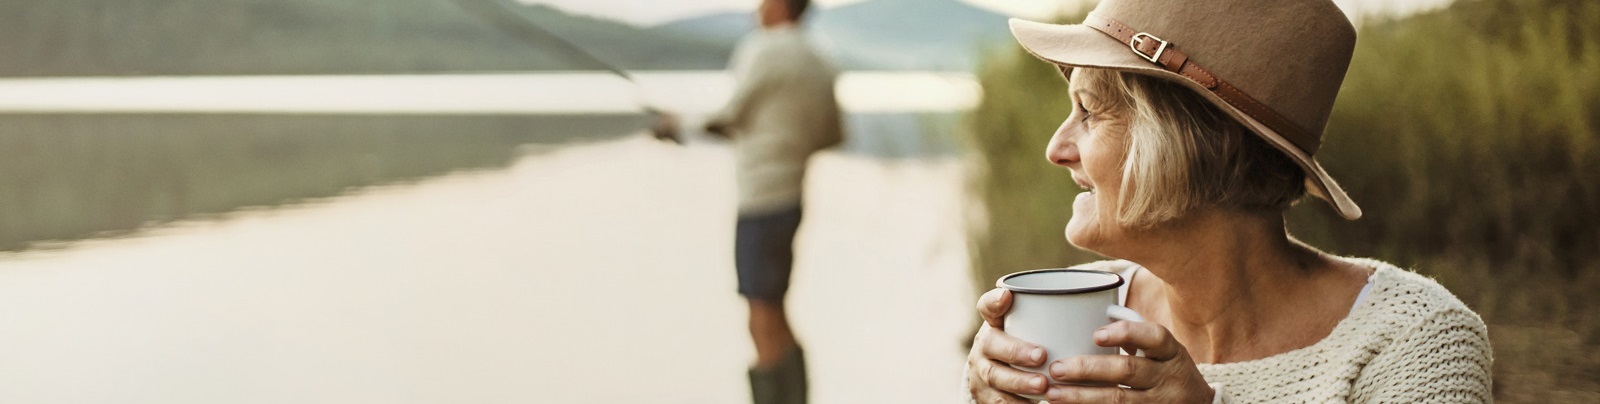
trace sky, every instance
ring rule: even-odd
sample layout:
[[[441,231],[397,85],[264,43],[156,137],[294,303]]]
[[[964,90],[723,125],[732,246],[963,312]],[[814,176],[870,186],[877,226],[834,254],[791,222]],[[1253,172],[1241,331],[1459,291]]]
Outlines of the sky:
[[[652,25],[687,17],[719,12],[753,10],[760,0],[517,0],[528,4],[548,4],[570,12],[611,18],[641,25]],[[1039,17],[1054,14],[1063,0],[960,0],[1007,15]],[[813,7],[829,8],[859,2],[864,0],[812,0]]]
[[[571,12],[619,20],[639,25],[649,26],[683,18],[725,11],[748,11],[754,9],[759,0],[516,0],[528,4],[547,4]],[[1044,19],[1057,13],[1063,6],[1089,0],[959,0],[987,9],[1015,17]],[[1333,0],[1350,14],[1363,14],[1380,13],[1384,14],[1405,13],[1429,9],[1447,4],[1452,0]],[[813,0],[813,6],[828,8],[859,2],[864,0]]]

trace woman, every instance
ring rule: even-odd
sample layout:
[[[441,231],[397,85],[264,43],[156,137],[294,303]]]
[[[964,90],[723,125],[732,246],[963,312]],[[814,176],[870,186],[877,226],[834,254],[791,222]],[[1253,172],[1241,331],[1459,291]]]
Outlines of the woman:
[[[1123,274],[1122,304],[1142,313],[1148,322],[1117,322],[1093,331],[1097,345],[1144,351],[1144,357],[1115,355],[1069,357],[1048,365],[1048,376],[1021,371],[1009,365],[1040,366],[1045,355],[1041,347],[1005,334],[1003,320],[1012,298],[1003,288],[987,292],[977,303],[985,324],[976,336],[967,364],[967,388],[976,402],[1027,402],[1019,394],[1042,394],[1052,402],[1167,402],[1490,401],[1491,352],[1485,326],[1478,316],[1433,280],[1379,261],[1332,256],[1291,238],[1285,231],[1283,212],[1309,191],[1346,219],[1358,219],[1362,212],[1313,158],[1353,48],[1355,32],[1341,12],[1327,0],[1231,0],[1212,2],[1137,0],[1104,0],[1081,25],[1052,25],[1013,20],[1013,33],[1029,52],[1070,72],[1069,94],[1075,107],[1047,146],[1046,159],[1071,171],[1073,180],[1088,191],[1077,195],[1065,234],[1071,245],[1117,259],[1087,266]]]

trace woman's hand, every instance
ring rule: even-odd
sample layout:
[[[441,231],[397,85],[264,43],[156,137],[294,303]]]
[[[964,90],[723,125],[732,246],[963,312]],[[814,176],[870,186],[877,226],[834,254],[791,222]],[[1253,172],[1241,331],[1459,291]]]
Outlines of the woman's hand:
[[[969,353],[967,372],[968,387],[973,399],[981,403],[1033,403],[1017,394],[1045,394],[1048,382],[1045,376],[1015,369],[1008,365],[1041,366],[1046,358],[1043,348],[1008,335],[1003,330],[1003,320],[1005,313],[1009,311],[1012,301],[1010,292],[997,287],[981,296],[977,304],[977,308],[985,323],[975,336],[973,345]]]
[[[1166,328],[1156,323],[1119,321],[1095,331],[1094,338],[1097,345],[1105,347],[1118,347],[1133,353],[1143,349],[1144,357],[1125,355],[1090,355],[1065,358],[1052,363],[1048,369],[1052,378],[1060,382],[1108,384],[1106,388],[1068,385],[1052,385],[1046,395],[1051,403],[1103,403],[1107,402],[1210,403],[1215,393],[1207,383],[1183,345],[1176,341]]]

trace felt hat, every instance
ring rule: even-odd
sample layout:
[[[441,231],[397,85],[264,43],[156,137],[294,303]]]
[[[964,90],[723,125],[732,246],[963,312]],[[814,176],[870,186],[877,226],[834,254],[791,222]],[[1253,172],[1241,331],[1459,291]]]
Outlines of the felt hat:
[[[1314,158],[1355,46],[1356,31],[1345,15],[1329,0],[1228,0],[1222,1],[1102,0],[1080,25],[1057,25],[1014,19],[1009,23],[1014,36],[1025,49],[1037,57],[1067,68],[1079,67],[1109,69],[1154,76],[1177,82],[1195,91],[1294,160],[1307,174],[1307,190],[1314,196],[1327,201],[1342,218],[1353,220],[1363,215],[1360,208]]]

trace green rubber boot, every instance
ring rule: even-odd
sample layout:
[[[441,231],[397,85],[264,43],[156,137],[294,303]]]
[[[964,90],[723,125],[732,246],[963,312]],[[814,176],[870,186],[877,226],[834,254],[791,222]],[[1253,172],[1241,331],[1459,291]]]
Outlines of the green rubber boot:
[[[808,382],[803,351],[798,346],[772,369],[763,370],[750,368],[749,373],[753,404],[806,404],[807,398]]]

